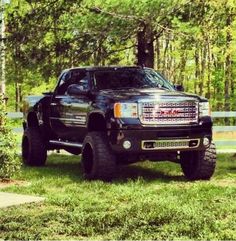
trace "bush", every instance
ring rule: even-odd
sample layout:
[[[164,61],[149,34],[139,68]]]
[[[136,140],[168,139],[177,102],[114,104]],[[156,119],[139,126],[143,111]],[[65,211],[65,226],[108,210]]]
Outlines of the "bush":
[[[9,179],[18,171],[19,171],[21,164],[20,159],[17,153],[17,147],[16,140],[11,130],[7,124],[7,121],[5,109],[2,99],[0,97],[0,179]]]

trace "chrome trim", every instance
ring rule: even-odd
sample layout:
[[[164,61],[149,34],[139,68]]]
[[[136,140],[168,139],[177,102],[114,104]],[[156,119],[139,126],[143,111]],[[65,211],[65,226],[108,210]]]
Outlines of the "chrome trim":
[[[86,116],[79,116],[76,118],[64,118],[54,117],[50,117],[51,120],[57,120],[61,121],[66,125],[80,125],[84,126],[86,123]]]
[[[145,140],[141,142],[141,146],[142,150],[168,150],[172,149],[176,150],[181,149],[194,149],[199,147],[201,139],[176,139],[172,140]],[[161,144],[161,146],[159,146],[151,148],[146,148],[144,144],[148,142],[153,142],[159,144]],[[190,147],[189,144],[190,141],[197,141],[197,145],[193,147]],[[178,144],[178,142],[182,144],[180,145],[176,145],[174,144]],[[174,143],[172,146],[171,143]],[[169,147],[168,145],[169,143]]]
[[[85,120],[86,122],[86,116],[79,116],[76,118],[66,118],[54,117],[50,117],[50,119],[58,120],[67,121],[78,121],[78,122],[82,120],[83,122]]]
[[[73,147],[82,148],[83,144],[79,143],[77,143],[62,141],[50,140],[49,143],[55,145],[62,146]]]

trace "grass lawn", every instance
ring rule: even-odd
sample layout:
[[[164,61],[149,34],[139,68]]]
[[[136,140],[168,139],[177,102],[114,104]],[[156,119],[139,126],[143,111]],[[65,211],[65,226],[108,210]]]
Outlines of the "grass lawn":
[[[218,155],[218,163],[216,172],[211,181],[205,181],[189,182],[185,180],[178,165],[173,163],[156,163],[146,162],[133,165],[120,167],[116,179],[111,183],[104,183],[100,181],[94,181],[90,182],[83,180],[81,173],[81,167],[77,156],[56,155],[49,156],[47,166],[40,168],[24,167],[21,174],[15,178],[29,182],[29,186],[8,187],[3,190],[17,193],[39,195],[46,197],[46,202],[39,204],[24,205],[0,210],[0,238],[5,239],[86,239],[92,240],[97,239],[170,239],[236,239],[236,158],[232,155]]]

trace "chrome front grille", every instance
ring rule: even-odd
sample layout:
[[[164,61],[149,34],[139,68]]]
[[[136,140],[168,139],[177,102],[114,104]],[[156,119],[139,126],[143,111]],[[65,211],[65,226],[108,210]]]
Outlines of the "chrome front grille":
[[[179,139],[177,140],[148,140],[142,141],[141,145],[143,150],[162,150],[173,149],[171,150],[177,149],[175,150],[182,149],[192,149],[197,148],[200,144],[200,139]]]
[[[184,124],[188,124],[197,123],[198,121],[198,103],[194,101],[183,101],[179,102],[143,102],[139,103],[139,106],[140,120],[142,124],[150,124],[165,125]]]

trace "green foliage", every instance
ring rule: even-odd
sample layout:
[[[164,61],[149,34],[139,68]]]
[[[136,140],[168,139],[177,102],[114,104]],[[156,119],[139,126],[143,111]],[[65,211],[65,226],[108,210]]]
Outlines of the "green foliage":
[[[166,162],[162,163],[153,163],[149,162],[120,167],[115,180],[111,183],[104,183],[100,181],[86,181],[82,178],[81,167],[77,156],[51,155],[48,160],[48,165],[43,168],[24,167],[18,178],[27,181],[31,185],[10,187],[6,191],[44,196],[46,199],[44,203],[40,204],[25,205],[17,207],[0,210],[0,238],[5,239],[29,240],[38,239],[69,240],[73,239],[80,240],[236,240],[236,205],[235,198],[236,192],[235,177],[236,157],[229,155],[218,155],[218,163],[215,175],[211,181],[203,181],[189,182],[185,180],[178,164]]]
[[[11,130],[7,125],[7,122],[5,108],[1,100],[0,105],[0,156],[0,179],[8,179],[10,178],[19,171],[21,164],[17,151],[16,140]]]
[[[38,94],[52,88],[56,78],[62,69],[74,66],[97,65],[133,65],[138,63],[138,53],[143,49],[138,47],[140,42],[139,35],[146,36],[144,44],[154,47],[153,52],[150,56],[154,58],[154,67],[175,83],[184,84],[186,90],[209,98],[212,105],[212,110],[226,110],[229,102],[233,102],[230,106],[231,110],[235,110],[236,59],[233,54],[236,50],[236,0],[214,0],[204,1],[198,0],[194,1],[180,0],[147,0],[143,1],[123,0],[61,0],[57,1],[51,0],[38,1],[12,0],[6,11],[7,33],[7,88],[10,107],[19,110],[20,104],[14,104],[21,102],[24,96],[31,94]],[[143,58],[150,49],[145,49]]]

